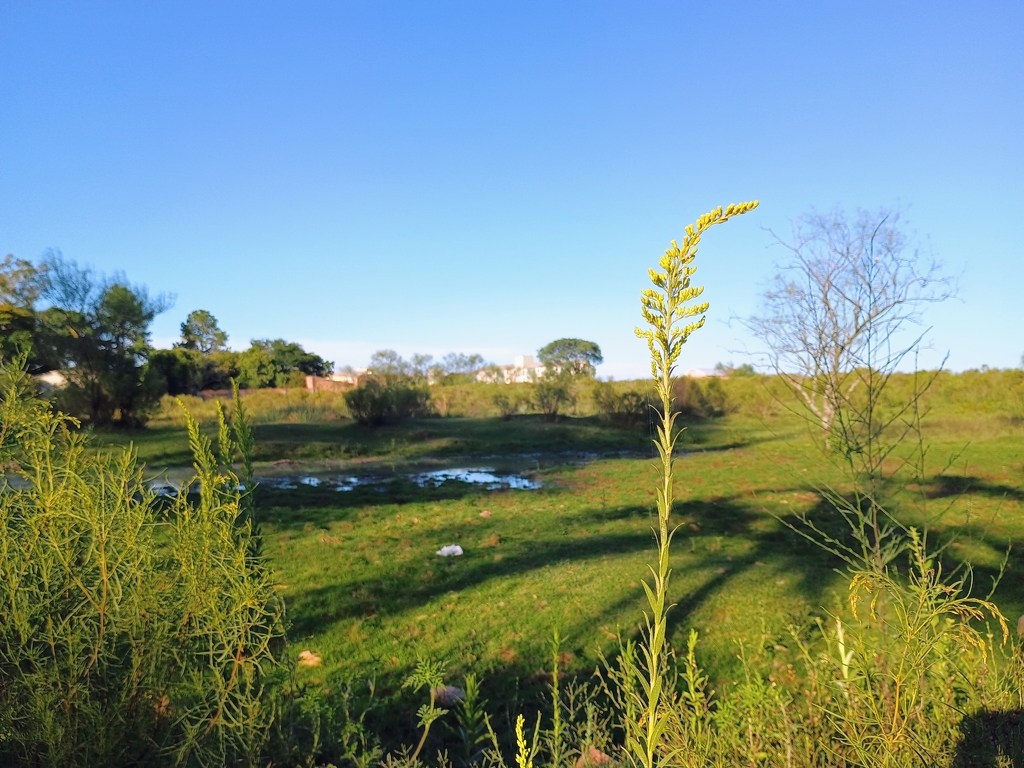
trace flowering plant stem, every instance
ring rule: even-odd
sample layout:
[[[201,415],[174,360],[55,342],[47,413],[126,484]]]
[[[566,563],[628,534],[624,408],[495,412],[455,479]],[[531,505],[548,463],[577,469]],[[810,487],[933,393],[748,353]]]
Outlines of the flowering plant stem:
[[[754,201],[712,210],[687,227],[681,248],[674,240],[659,262],[660,271],[652,269],[648,271],[654,287],[642,291],[642,315],[649,328],[636,330],[637,336],[647,340],[651,356],[651,368],[661,409],[655,442],[660,456],[662,475],[657,498],[658,526],[655,533],[658,549],[657,568],[651,567],[652,583],[642,582],[650,609],[645,615],[645,630],[639,648],[640,717],[628,726],[627,751],[643,768],[653,768],[658,763],[658,748],[668,719],[661,706],[666,668],[667,596],[670,574],[670,547],[673,531],[669,529],[673,497],[673,453],[677,436],[672,392],[676,362],[690,334],[704,325],[708,302],[694,303],[703,293],[703,287],[691,286],[691,278],[697,268],[692,266],[702,234],[711,227],[756,208],[759,202]]]

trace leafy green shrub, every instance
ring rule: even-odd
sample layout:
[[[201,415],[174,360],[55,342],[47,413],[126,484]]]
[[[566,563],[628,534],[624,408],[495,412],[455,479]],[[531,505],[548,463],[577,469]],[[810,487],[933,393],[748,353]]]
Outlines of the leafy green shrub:
[[[536,407],[541,411],[547,421],[553,421],[558,417],[559,411],[574,401],[572,392],[567,381],[560,377],[542,380],[535,385],[534,394]]]
[[[628,428],[647,422],[650,416],[650,406],[647,398],[643,393],[630,389],[618,393],[610,382],[598,382],[593,390],[593,400],[598,412],[614,424]]]
[[[674,380],[672,387],[672,397],[674,410],[686,419],[699,420],[710,418],[715,415],[715,410],[705,393],[699,380],[684,377]]]
[[[233,434],[223,421],[217,460],[195,421],[189,420],[189,434],[195,458],[197,497],[186,488],[167,503],[159,501],[143,482],[141,468],[131,451],[87,452],[87,438],[47,404],[28,396],[24,372],[5,370],[0,408],[0,465],[8,469],[0,489],[0,764],[52,766],[137,765],[256,765],[273,714],[262,701],[265,675],[276,666],[275,648],[282,636],[281,609],[260,555],[248,500],[238,487],[251,485],[251,475],[239,479],[229,467],[238,451],[250,475],[251,436],[238,400]]]
[[[492,401],[499,412],[500,416],[503,420],[509,420],[518,410],[520,404],[517,398],[509,398],[505,393],[497,393],[492,396]]]
[[[378,425],[391,421],[412,417],[429,415],[431,402],[429,389],[403,381],[382,381],[371,379],[362,385],[346,392],[344,398],[353,418],[363,424]]]

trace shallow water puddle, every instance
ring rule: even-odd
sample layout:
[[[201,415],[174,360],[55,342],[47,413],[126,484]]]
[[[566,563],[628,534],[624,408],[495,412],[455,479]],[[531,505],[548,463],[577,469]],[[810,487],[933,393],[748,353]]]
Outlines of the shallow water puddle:
[[[459,468],[453,469],[438,470],[409,476],[420,487],[436,487],[448,481],[454,481],[483,486],[489,490],[495,490],[504,488],[533,490],[541,487],[540,482],[516,474],[496,475],[493,468]]]
[[[437,488],[447,482],[456,482],[479,486],[487,490],[515,489],[520,490],[533,490],[541,488],[541,483],[519,474],[497,474],[494,468],[488,467],[446,469],[400,475],[421,487]],[[384,486],[394,481],[396,477],[369,476],[365,477],[345,476],[322,476],[307,474],[258,476],[254,478],[259,487],[275,490],[294,490],[302,486],[332,489],[339,492],[349,492],[361,487],[375,487],[382,491]],[[180,491],[181,484],[164,479],[149,482],[150,489],[160,496],[174,496]],[[198,490],[198,483],[194,483],[189,490]]]

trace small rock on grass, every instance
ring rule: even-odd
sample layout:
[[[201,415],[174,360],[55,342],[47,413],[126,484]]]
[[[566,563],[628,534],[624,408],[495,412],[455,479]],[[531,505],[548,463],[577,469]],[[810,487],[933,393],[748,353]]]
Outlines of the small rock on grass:
[[[314,667],[319,667],[322,663],[322,657],[315,653],[309,650],[304,650],[299,654],[298,663],[299,666]]]
[[[490,510],[483,510],[480,514],[479,516],[483,518],[490,518],[491,514]]]
[[[448,685],[439,687],[433,689],[435,703],[440,707],[446,709],[452,709],[465,698],[465,691],[459,687]]]

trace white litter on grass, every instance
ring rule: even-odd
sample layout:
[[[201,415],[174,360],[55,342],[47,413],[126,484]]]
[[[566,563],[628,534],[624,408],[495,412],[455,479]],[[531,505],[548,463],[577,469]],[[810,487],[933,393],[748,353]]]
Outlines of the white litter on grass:
[[[436,552],[436,554],[443,557],[454,556],[460,556],[464,554],[463,549],[458,545],[446,545]]]

